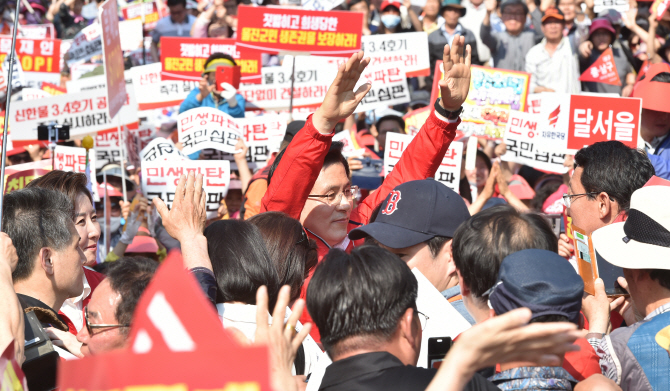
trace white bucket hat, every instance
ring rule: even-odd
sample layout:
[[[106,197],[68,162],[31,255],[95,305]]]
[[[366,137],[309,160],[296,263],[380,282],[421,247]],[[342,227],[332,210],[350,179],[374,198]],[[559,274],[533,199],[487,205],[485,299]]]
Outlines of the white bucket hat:
[[[631,198],[631,205],[627,220],[624,222],[612,224],[597,230],[593,233],[592,238],[594,247],[600,256],[608,262],[616,266],[629,269],[657,269],[670,270],[670,209],[667,204],[670,199],[670,186],[647,186],[635,191]]]

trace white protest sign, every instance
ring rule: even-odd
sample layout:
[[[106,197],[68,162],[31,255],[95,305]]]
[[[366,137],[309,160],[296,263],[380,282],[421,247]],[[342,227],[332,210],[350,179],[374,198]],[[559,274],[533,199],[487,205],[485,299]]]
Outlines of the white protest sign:
[[[94,56],[102,54],[102,45],[101,34],[102,30],[99,23],[95,22],[80,31],[72,40],[71,46],[67,52],[67,64],[70,65],[77,63],[81,63],[85,62]]]
[[[628,0],[594,0],[594,13],[598,14],[603,11],[610,9],[613,9],[621,13],[624,13],[630,9],[630,5]]]
[[[313,84],[319,84],[323,83],[330,84],[334,81],[338,71],[339,58],[333,58],[317,56],[297,56],[285,55],[282,66],[266,67],[261,68],[262,80],[262,84],[267,85],[279,85],[291,87],[291,76],[293,72],[295,78],[294,85]],[[293,63],[295,59],[295,69],[293,69]]]
[[[533,114],[540,114],[542,103],[543,98],[547,97],[552,93],[546,92],[548,93],[536,93],[528,94],[527,99],[526,112]]]
[[[338,141],[343,143],[342,155],[347,158],[352,157],[362,157],[365,151],[365,148],[357,148],[358,145],[355,143],[349,130],[344,130],[333,135],[332,141],[334,142]]]
[[[216,218],[221,200],[225,199],[230,184],[230,172],[229,161],[199,161],[184,160],[182,161],[143,161],[142,166],[142,192],[150,201],[154,198],[160,198],[171,208],[180,175],[186,175],[190,173],[203,175],[203,187],[206,193],[206,210],[208,219]]]
[[[34,88],[25,88],[21,90],[22,98],[24,101],[41,99],[53,96],[53,95],[43,90]]]
[[[66,87],[68,94],[77,93],[85,91],[105,89],[107,85],[107,83],[105,75],[98,75],[96,76],[86,77],[75,80],[71,80],[66,82]],[[126,71],[124,73],[126,85],[132,84],[132,79],[130,71]]]
[[[32,101],[19,101],[11,104],[10,115],[12,136],[13,140],[37,140],[37,125],[53,122],[69,125],[71,138],[79,138],[84,135],[117,128],[117,124],[107,115],[107,94],[105,89],[81,92],[76,94],[65,94]],[[137,109],[133,90],[129,89],[126,101],[119,113],[121,126],[133,124],[138,122]]]
[[[470,323],[464,318],[417,268],[413,268],[412,271],[417,280],[418,286],[418,293],[416,302],[417,310],[424,314],[430,319],[427,323],[425,328],[422,332],[421,348],[417,364],[417,367],[421,367],[426,368],[428,363],[428,339],[438,337],[449,337],[453,339],[471,327]]]
[[[507,148],[507,152],[500,157],[504,161],[513,162],[523,164],[541,170],[564,174],[569,168],[562,166],[566,155],[557,153],[552,153],[540,150],[535,144],[539,132],[538,125],[541,117],[537,114],[525,113],[511,110],[503,140]]]
[[[180,105],[194,89],[198,89],[198,82],[181,80],[162,80],[157,83],[151,84],[141,87],[136,87],[143,92],[138,95],[138,107],[140,111],[158,109]]]
[[[241,136],[241,131],[240,127],[231,116],[217,109],[209,107],[200,107],[181,113],[177,118],[179,142],[181,142],[183,146],[182,152],[187,155],[206,149],[214,149],[229,153],[235,152],[235,146],[238,140]]]
[[[361,40],[362,47],[361,48],[365,53],[365,57],[371,57],[370,67],[399,63],[403,65],[401,67],[407,75],[407,77],[426,76],[430,75],[430,65],[428,41],[428,35],[424,32],[410,32],[412,33],[389,34],[371,35],[363,36]]]
[[[96,133],[95,140],[96,167],[100,168],[109,163],[121,161],[121,155],[118,131],[115,130],[111,131]],[[124,125],[123,138],[125,139],[124,152],[125,159],[128,165],[136,165],[139,161],[139,157],[138,153],[141,149],[141,143],[138,134],[138,130],[129,130]]]
[[[289,108],[291,93],[290,83],[281,85],[241,85],[238,91],[245,99],[247,109],[251,108],[255,108],[267,110],[281,110]],[[323,101],[331,83],[319,82],[317,83],[310,83],[303,85],[295,85],[293,91],[293,107],[296,108],[304,106],[316,105],[320,105]]]
[[[452,142],[446,152],[439,167],[438,168],[434,177],[438,181],[451,189],[459,194],[459,188],[461,169],[463,154],[463,142]],[[386,143],[384,151],[384,170],[385,176],[391,172],[414,137],[410,135],[397,133],[387,133],[386,138]]]
[[[17,33],[17,37],[25,38],[42,39],[55,39],[55,26],[51,23],[47,24],[25,25],[20,25]],[[13,28],[10,27],[10,36]]]
[[[54,162],[53,169],[70,172],[86,173],[86,149],[79,147],[72,147],[57,145],[54,151]],[[96,157],[94,151],[90,150],[89,152],[90,178],[92,178],[92,182],[95,182],[96,174]],[[99,199],[99,196],[97,192],[97,186],[93,186],[94,198]]]
[[[171,139],[167,139],[160,137],[156,137],[141,150],[140,155],[142,162],[163,161],[169,160],[170,161],[177,161],[188,160],[188,157],[179,150],[172,141]]]
[[[302,0],[302,9],[306,10],[325,11],[329,11],[338,6],[344,2],[344,0]]]
[[[370,82],[372,86],[371,89],[363,99],[356,109],[355,113],[372,110],[377,108],[390,106],[410,102],[410,95],[405,72],[398,63],[377,65],[376,67],[368,66],[363,73],[356,86],[356,88],[366,82]]]
[[[142,22],[139,18],[134,20],[127,20],[119,22],[119,30],[120,36],[121,50],[126,51],[131,51],[140,48],[143,42],[143,35]]]

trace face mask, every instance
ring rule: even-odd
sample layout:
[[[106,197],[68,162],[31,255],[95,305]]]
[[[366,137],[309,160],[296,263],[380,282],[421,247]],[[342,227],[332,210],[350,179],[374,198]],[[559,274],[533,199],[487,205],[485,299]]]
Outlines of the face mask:
[[[381,16],[381,20],[384,25],[388,28],[394,28],[400,23],[401,19],[402,18],[398,15],[388,14]]]
[[[111,234],[113,234],[117,232],[121,226],[121,216],[115,217],[111,216],[110,219],[110,230]],[[104,220],[101,220],[100,229],[101,227],[101,235],[104,235],[105,231],[105,227]]]

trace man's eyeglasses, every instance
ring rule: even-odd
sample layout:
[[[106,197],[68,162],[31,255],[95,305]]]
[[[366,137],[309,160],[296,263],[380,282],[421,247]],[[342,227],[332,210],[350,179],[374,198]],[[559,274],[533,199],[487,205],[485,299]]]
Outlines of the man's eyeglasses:
[[[88,332],[90,336],[94,336],[93,329],[107,328],[111,328],[130,327],[130,324],[91,324],[89,321],[88,307],[85,307],[84,312],[85,324]]]
[[[313,195],[311,194],[307,197],[314,197],[323,199],[326,204],[333,205],[337,205],[341,203],[343,197],[346,197],[347,202],[352,202],[353,199],[357,199],[360,195],[360,191],[358,186],[353,186],[343,192],[337,193],[333,192],[326,195]]]
[[[526,14],[524,13],[502,13],[503,20],[504,19],[510,19],[525,20],[526,18]]]
[[[570,208],[571,206],[571,201],[573,197],[581,196],[585,196],[599,194],[599,192],[587,192],[589,193],[573,194],[563,194],[563,200],[566,207],[566,208]]]
[[[421,312],[417,310],[415,310],[415,312],[417,315],[419,319],[422,331],[425,330],[429,317]]]

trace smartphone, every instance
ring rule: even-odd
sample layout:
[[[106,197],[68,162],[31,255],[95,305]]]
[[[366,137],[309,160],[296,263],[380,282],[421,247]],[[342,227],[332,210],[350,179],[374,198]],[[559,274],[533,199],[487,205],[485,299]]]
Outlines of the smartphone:
[[[629,294],[618,282],[618,277],[623,277],[623,270],[621,267],[615,266],[605,260],[596,249],[595,254],[598,277],[602,279],[605,285],[605,290],[608,297],[628,296]]]
[[[451,337],[434,337],[428,339],[428,368],[438,369],[452,345],[452,341]]]
[[[563,218],[562,214],[548,214],[544,215],[548,220],[551,226],[554,233],[557,237],[560,237],[560,233],[564,232],[563,222]]]
[[[221,66],[217,67],[215,75],[216,77],[216,90],[221,92],[221,83],[227,83],[232,85],[235,89],[239,89],[241,73],[241,69],[240,66]]]

